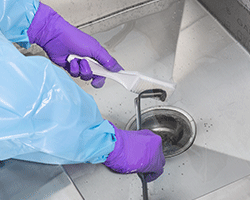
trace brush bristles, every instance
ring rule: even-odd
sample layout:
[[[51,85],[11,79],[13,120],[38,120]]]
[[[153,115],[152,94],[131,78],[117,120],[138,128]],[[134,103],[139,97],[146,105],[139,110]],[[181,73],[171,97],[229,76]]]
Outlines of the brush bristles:
[[[149,80],[141,78],[139,78],[136,83],[135,83],[133,88],[131,88],[131,91],[138,94],[148,89],[161,89],[165,90],[167,89],[166,86],[158,83],[154,82],[155,81],[151,79]]]

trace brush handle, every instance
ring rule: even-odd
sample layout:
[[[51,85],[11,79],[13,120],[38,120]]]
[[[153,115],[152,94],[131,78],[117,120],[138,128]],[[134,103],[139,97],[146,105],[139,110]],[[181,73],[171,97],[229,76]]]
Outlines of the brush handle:
[[[94,74],[100,76],[106,77],[114,80],[121,84],[126,88],[129,90],[133,87],[134,82],[136,81],[136,77],[138,76],[138,72],[131,72],[120,70],[122,71],[116,72],[112,72],[108,70],[101,65],[96,61],[88,57],[82,57],[75,55],[70,55],[67,59],[68,62],[76,58],[79,59],[86,59],[93,73]]]
[[[75,55],[70,55],[67,60],[69,62],[74,59],[76,58],[79,59],[85,59],[88,63],[93,73],[94,74],[96,75],[108,77],[109,74],[114,72],[111,72],[106,69],[96,61],[88,57],[82,57]]]
[[[118,72],[112,72],[108,70],[94,60],[88,57],[82,57],[74,55],[70,55],[67,60],[69,62],[75,58],[79,59],[83,59],[87,60],[88,63],[93,73],[93,74],[109,78],[114,80],[119,83],[128,90],[130,91],[138,94],[143,91],[149,89],[162,89],[167,92],[167,97],[171,96],[171,95],[175,89],[175,84],[154,79],[150,77],[143,75],[136,71],[126,71],[122,70]]]

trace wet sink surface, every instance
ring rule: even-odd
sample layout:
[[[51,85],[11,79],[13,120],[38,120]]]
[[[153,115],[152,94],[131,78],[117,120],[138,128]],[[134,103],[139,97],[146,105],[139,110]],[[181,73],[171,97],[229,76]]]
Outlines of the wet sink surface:
[[[111,30],[94,35],[122,65],[127,70],[137,70],[146,74],[162,80],[174,80],[177,84],[176,91],[167,102],[162,103],[151,100],[145,100],[143,104],[145,108],[150,106],[169,105],[181,108],[190,114],[197,123],[197,136],[193,146],[183,154],[166,160],[165,172],[159,179],[149,184],[149,195],[153,200],[168,199],[194,199],[235,181],[249,174],[250,170],[250,162],[249,151],[250,139],[248,135],[250,128],[250,105],[249,101],[250,71],[249,65],[250,56],[197,2],[189,0],[186,2],[180,35],[178,43],[174,70],[173,67],[175,55],[172,37],[165,37],[168,32],[168,16],[162,12],[149,17],[123,24]],[[66,169],[83,195],[87,199],[141,199],[141,188],[140,181],[136,175],[126,175],[114,174],[101,165],[91,165],[84,164],[65,166]],[[126,124],[134,114],[134,107],[133,102],[136,95],[128,92],[121,86],[111,81],[107,81],[103,89],[95,90],[78,79],[74,80],[85,90],[94,97],[104,118],[111,120],[120,128],[124,128]]]

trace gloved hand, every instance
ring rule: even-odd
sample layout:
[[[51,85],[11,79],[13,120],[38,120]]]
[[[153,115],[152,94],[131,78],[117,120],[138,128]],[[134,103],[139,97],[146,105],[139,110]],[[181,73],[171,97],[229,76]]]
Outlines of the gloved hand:
[[[93,75],[91,70],[86,60],[80,60],[76,59],[72,60],[70,64],[67,62],[67,58],[70,54],[74,54],[83,57],[90,57],[98,61],[102,65],[109,70],[115,72],[122,70],[122,68],[117,62],[99,43],[99,42],[89,35],[84,33],[67,22],[50,7],[40,3],[39,7],[31,24],[27,32],[29,37],[30,43],[35,43],[42,47],[52,61],[57,64],[65,68],[72,76],[76,77],[80,76],[84,80],[88,80],[93,79],[91,85],[97,88],[102,87],[106,79],[103,77]]]
[[[116,127],[111,123],[115,130],[115,134],[117,141],[116,141],[114,150],[111,152],[106,160],[103,164],[115,171],[121,173],[137,173],[141,172],[146,174],[145,180],[148,182],[152,181],[158,178],[163,172],[163,167],[165,164],[165,160],[162,149],[162,142],[161,137],[155,134],[149,130],[131,131],[121,130]]]

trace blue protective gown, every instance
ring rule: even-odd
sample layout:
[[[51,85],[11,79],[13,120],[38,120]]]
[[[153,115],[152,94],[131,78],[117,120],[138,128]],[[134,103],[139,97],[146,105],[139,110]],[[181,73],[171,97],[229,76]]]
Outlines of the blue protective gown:
[[[23,55],[15,48],[11,42],[17,42],[26,48],[30,46],[27,31],[38,8],[39,2],[36,0],[0,0],[0,93],[0,160],[12,158],[38,162],[54,164],[87,163],[100,163],[105,161],[108,155],[114,148],[116,140],[113,127],[107,121],[103,119],[93,98],[82,90],[67,74],[64,70],[54,65],[46,58],[39,56],[35,56],[27,57]]]

